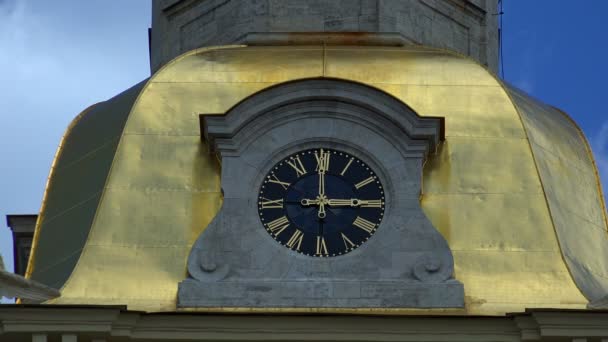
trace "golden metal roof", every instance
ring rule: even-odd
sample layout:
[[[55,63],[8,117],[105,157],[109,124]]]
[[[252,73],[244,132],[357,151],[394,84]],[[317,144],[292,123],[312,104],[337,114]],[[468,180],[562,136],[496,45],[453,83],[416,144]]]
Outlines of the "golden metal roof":
[[[567,116],[503,84],[477,63],[452,53],[419,47],[398,48],[343,46],[253,47],[233,46],[191,51],[163,67],[147,83],[137,86],[138,100],[127,92],[117,97],[133,104],[123,125],[115,121],[106,139],[96,137],[96,125],[69,129],[58,152],[45,195],[36,234],[34,256],[28,271],[29,277],[50,285],[62,285],[62,296],[50,303],[127,304],[131,310],[175,311],[177,284],[186,277],[186,260],[193,242],[214,216],[222,203],[219,185],[219,166],[201,142],[198,118],[199,113],[224,113],[247,96],[282,82],[315,77],[329,77],[365,83],[399,98],[422,116],[444,116],[446,141],[425,165],[421,203],[427,215],[448,241],[455,257],[455,277],[465,285],[466,305],[465,310],[389,310],[383,309],[333,310],[344,312],[403,314],[435,313],[502,314],[531,307],[582,308],[608,292],[608,240],[603,199],[593,159],[582,133]],[[101,153],[114,135],[120,139],[112,153]],[[78,241],[66,243],[55,233],[79,235]],[[105,111],[108,116],[119,115],[109,100]],[[100,166],[86,163],[89,158],[97,158]],[[70,158],[64,157],[72,149],[81,149]],[[90,171],[60,172],[74,167]],[[249,309],[221,309],[217,310],[245,312]],[[87,200],[96,195],[94,203],[89,209]],[[93,188],[84,183],[96,181]],[[49,250],[60,250],[55,257]],[[296,311],[333,311],[309,309]],[[290,309],[268,309],[273,312]]]

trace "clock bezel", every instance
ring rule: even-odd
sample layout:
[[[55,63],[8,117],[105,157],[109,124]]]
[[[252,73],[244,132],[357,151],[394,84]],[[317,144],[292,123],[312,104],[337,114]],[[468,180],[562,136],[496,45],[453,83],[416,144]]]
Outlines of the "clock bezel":
[[[255,209],[259,231],[268,239],[270,239],[275,247],[286,251],[292,255],[297,257],[301,257],[311,260],[324,260],[329,258],[334,259],[342,257],[358,255],[374,245],[375,237],[382,232],[381,227],[389,216],[391,211],[391,199],[393,196],[393,188],[389,177],[385,176],[387,171],[363,146],[358,146],[350,142],[340,141],[333,139],[322,139],[318,138],[310,141],[297,141],[278,149],[271,155],[266,157],[258,171],[254,182],[255,192],[255,198],[252,199]],[[311,255],[296,251],[281,243],[272,236],[259,217],[258,203],[259,193],[266,177],[276,165],[287,158],[303,151],[325,148],[336,151],[346,153],[358,159],[368,166],[378,178],[384,192],[383,218],[369,237],[358,246],[344,253],[333,256],[321,257],[317,255]]]

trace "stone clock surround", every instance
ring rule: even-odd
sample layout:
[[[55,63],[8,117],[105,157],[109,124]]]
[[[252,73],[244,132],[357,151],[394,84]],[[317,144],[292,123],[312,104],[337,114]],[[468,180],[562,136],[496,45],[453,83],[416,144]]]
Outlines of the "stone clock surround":
[[[419,204],[423,163],[428,153],[433,151],[441,140],[442,120],[435,118],[421,118],[403,103],[380,91],[364,85],[331,79],[311,79],[282,84],[263,91],[241,102],[223,116],[201,116],[204,137],[220,158],[222,166],[221,182],[224,198],[222,209],[193,245],[188,261],[189,278],[179,284],[178,305],[184,307],[396,307],[431,308],[464,307],[464,286],[453,278],[453,256],[446,242],[425,216]],[[359,248],[345,255],[327,258],[314,258],[297,253],[282,246],[267,234],[257,215],[257,194],[264,177],[274,164],[289,155],[302,150],[325,147],[344,151],[362,160],[375,170],[385,188],[385,210],[384,219],[373,236]]]

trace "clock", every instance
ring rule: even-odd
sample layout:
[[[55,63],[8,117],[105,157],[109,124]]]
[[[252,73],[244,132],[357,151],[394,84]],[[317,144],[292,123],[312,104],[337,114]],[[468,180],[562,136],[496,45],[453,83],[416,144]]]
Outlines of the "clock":
[[[329,148],[317,148],[297,152],[278,162],[266,175],[260,189],[258,199],[258,211],[260,219],[268,234],[275,240],[284,246],[296,252],[313,257],[332,257],[342,255],[359,247],[375,233],[383,219],[385,204],[385,195],[381,181],[369,165],[349,153]]]

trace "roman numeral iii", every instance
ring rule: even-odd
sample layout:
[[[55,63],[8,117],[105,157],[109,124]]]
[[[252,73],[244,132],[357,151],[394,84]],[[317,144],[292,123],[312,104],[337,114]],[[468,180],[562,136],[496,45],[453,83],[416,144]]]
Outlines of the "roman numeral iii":
[[[381,208],[382,206],[382,201],[380,200],[366,200],[362,201],[361,207],[372,208]]]
[[[371,234],[376,226],[377,225],[367,220],[360,217],[357,217],[353,223],[353,225],[361,229],[362,229]]]

